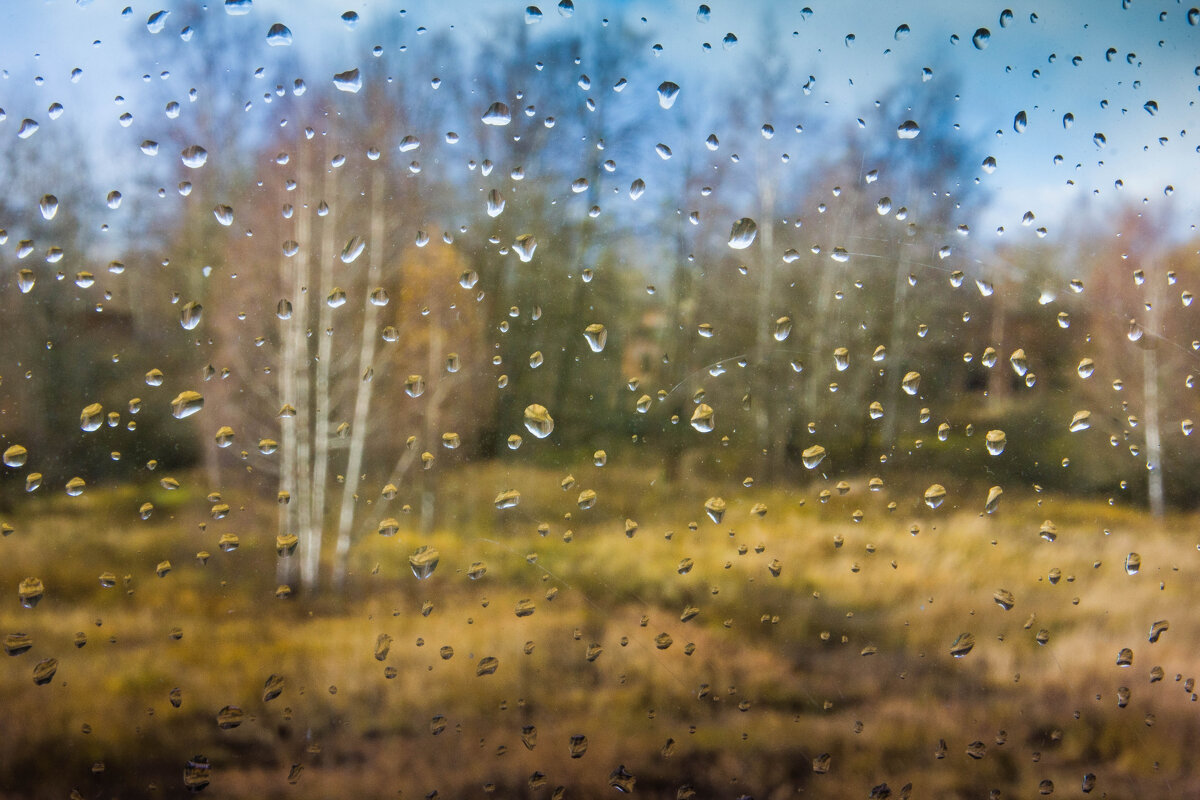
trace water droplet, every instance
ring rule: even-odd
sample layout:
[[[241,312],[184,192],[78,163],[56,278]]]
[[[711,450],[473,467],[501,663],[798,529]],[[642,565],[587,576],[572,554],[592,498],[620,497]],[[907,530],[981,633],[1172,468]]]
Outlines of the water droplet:
[[[52,220],[55,216],[59,207],[59,202],[57,197],[51,194],[45,194],[40,198],[39,207],[41,214],[45,220]]]
[[[1013,127],[1014,131],[1019,134],[1024,132],[1028,124],[1027,113],[1025,110],[1021,110],[1014,116]]]
[[[3,463],[7,466],[13,468],[18,468],[24,466],[27,460],[27,449],[23,446],[19,444],[15,444],[8,447],[3,454]]]
[[[921,376],[919,372],[911,371],[904,375],[901,382],[901,386],[904,392],[911,396],[916,396],[919,391]]]
[[[46,685],[53,679],[58,669],[59,663],[57,658],[47,658],[38,661],[33,670],[33,680],[36,685]]]
[[[80,425],[82,430],[86,432],[92,432],[100,428],[104,418],[103,407],[98,403],[93,403],[88,405],[82,410],[80,418]]]
[[[740,250],[748,248],[755,240],[757,233],[757,226],[755,221],[750,218],[741,218],[733,223],[729,237],[728,243],[731,248]]]
[[[488,656],[480,659],[477,666],[476,673],[480,677],[494,674],[497,670],[499,665],[499,661],[496,657]]]
[[[190,792],[198,792],[210,785],[210,762],[204,755],[196,755],[185,764],[183,775],[183,784]]]
[[[659,105],[664,109],[670,109],[676,101],[680,88],[678,85],[670,81],[663,81],[657,89]]]
[[[823,753],[813,758],[812,771],[816,774],[825,774],[830,771],[832,756],[828,753]]]
[[[1130,667],[1132,664],[1134,655],[1131,648],[1122,648],[1119,652],[1116,661],[1116,665],[1120,667]]]
[[[359,69],[353,68],[336,74],[333,77],[333,81],[336,88],[341,91],[351,93],[357,93],[362,88],[362,81]]]
[[[44,595],[45,588],[43,583],[40,579],[33,577],[24,578],[19,584],[18,589],[18,596],[21,604],[24,608],[31,609],[35,608]]]
[[[497,217],[502,213],[505,207],[505,200],[498,190],[492,189],[488,195],[486,211],[490,217]]]
[[[432,546],[424,545],[417,549],[408,559],[414,576],[420,580],[427,579],[432,575],[438,564],[440,556],[439,551]]]
[[[917,122],[911,120],[907,120],[899,125],[897,129],[897,137],[900,139],[915,139],[920,133],[920,128]]]
[[[720,524],[726,510],[726,502],[720,497],[714,496],[707,499],[704,505],[705,510],[710,519],[716,524]]]
[[[823,461],[827,454],[826,449],[820,445],[813,445],[802,451],[802,462],[805,468],[810,469],[814,469]]]
[[[1004,589],[997,589],[992,596],[994,600],[1004,611],[1011,610],[1015,604],[1015,597],[1012,592]]]
[[[201,320],[202,312],[202,306],[194,301],[186,303],[181,309],[180,318],[180,324],[184,330],[193,330],[198,326]]]
[[[1090,428],[1090,411],[1082,410],[1075,413],[1069,425],[1070,432],[1078,432],[1086,430]]]
[[[911,32],[911,27],[907,24],[901,24],[894,30],[894,39],[897,41],[903,40],[909,36]]]
[[[984,512],[990,514],[995,513],[998,507],[999,500],[1003,494],[1003,489],[999,486],[992,486],[989,490],[985,503]]]
[[[1166,619],[1153,622],[1149,632],[1148,639],[1149,643],[1157,643],[1162,634],[1169,630],[1169,623]]]
[[[1136,552],[1130,552],[1127,556],[1125,562],[1125,570],[1128,575],[1135,575],[1139,573],[1142,562],[1140,554]]]
[[[180,393],[171,401],[172,415],[177,419],[182,419],[190,416],[196,413],[202,409],[204,404],[204,400],[202,395],[195,391],[189,390]]]
[[[976,49],[983,50],[989,45],[991,35],[989,29],[982,27],[975,31],[972,38],[972,42]]]
[[[597,323],[592,323],[585,328],[584,333],[585,338],[589,346],[592,351],[598,353],[604,350],[607,340],[607,330],[604,325]]]
[[[191,145],[181,151],[181,159],[183,164],[189,168],[196,169],[203,167],[207,160],[208,154],[206,149],[198,145]]]
[[[340,255],[341,262],[348,264],[353,262],[361,255],[365,248],[367,242],[360,236],[353,236],[345,245]]]
[[[267,35],[267,41],[269,46],[290,46],[293,41],[293,35],[289,28],[281,23],[275,23],[269,29]]]
[[[524,423],[527,430],[537,438],[543,439],[549,436],[554,430],[554,421],[547,409],[543,406],[538,404],[530,404],[524,410]]]
[[[701,403],[696,408],[691,418],[690,422],[693,428],[698,431],[704,433],[711,432],[714,428],[714,412],[712,408],[705,404]]]
[[[36,283],[36,277],[31,270],[26,268],[19,270],[18,274],[17,283],[19,291],[23,294],[28,294],[34,287]]]
[[[148,31],[152,34],[156,34],[160,32],[164,29],[167,17],[172,13],[167,10],[160,10],[149,15],[146,25]]]
[[[950,646],[950,654],[956,658],[961,658],[971,652],[975,645],[975,636],[970,633],[961,633]]]
[[[506,490],[498,493],[493,503],[497,509],[503,510],[512,508],[518,505],[521,497],[519,490]]]
[[[529,262],[532,258],[537,246],[537,239],[531,234],[524,234],[517,237],[514,243],[513,247],[522,262]]]
[[[994,429],[988,431],[985,436],[985,441],[986,447],[989,453],[994,456],[998,456],[1004,451],[1006,444],[1006,436],[1003,430]]]
[[[946,497],[946,491],[945,487],[939,484],[933,484],[924,491],[924,501],[929,508],[936,509],[942,505]]]
[[[219,729],[224,730],[229,730],[239,727],[243,722],[245,717],[244,712],[240,707],[230,705],[221,708],[217,715],[217,724]]]
[[[483,123],[490,126],[505,126],[509,124],[511,120],[511,113],[507,105],[498,101],[491,104],[481,117]]]

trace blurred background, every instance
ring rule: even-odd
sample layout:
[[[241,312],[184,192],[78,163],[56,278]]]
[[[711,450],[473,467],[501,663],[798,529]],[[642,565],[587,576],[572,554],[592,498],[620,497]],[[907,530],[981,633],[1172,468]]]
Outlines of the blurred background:
[[[1023,796],[1061,791],[1172,797],[1200,791],[1187,752],[1195,727],[1195,598],[1196,416],[1197,149],[1188,138],[1199,82],[1200,9],[1136,2],[983,8],[971,5],[646,3],[331,5],[243,0],[138,6],[66,0],[4,7],[0,69],[0,534],[5,640],[0,796],[327,795],[592,797],[630,790],[660,796]]]

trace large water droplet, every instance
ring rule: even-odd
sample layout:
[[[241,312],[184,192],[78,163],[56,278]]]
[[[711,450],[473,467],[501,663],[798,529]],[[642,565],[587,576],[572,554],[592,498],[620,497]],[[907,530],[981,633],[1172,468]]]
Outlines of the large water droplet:
[[[353,236],[345,245],[340,255],[341,262],[348,264],[351,263],[359,257],[365,249],[366,241],[360,236]]]
[[[341,91],[351,93],[357,93],[362,87],[362,81],[359,69],[353,68],[333,75],[333,80],[335,87]]]
[[[524,425],[529,432],[539,439],[543,439],[549,436],[554,430],[554,421],[547,409],[543,406],[538,404],[530,404],[524,410]]]
[[[505,200],[498,190],[492,189],[489,193],[487,200],[487,205],[486,209],[487,213],[490,217],[497,217],[502,213],[505,207]]]
[[[290,46],[293,41],[293,35],[289,28],[281,23],[275,23],[269,29],[267,35],[267,41],[269,46]]]
[[[603,324],[597,323],[592,323],[585,328],[584,333],[585,338],[591,350],[598,353],[604,350],[607,340],[607,330]]]
[[[946,496],[946,491],[945,487],[939,484],[932,484],[925,492],[923,497],[925,502],[930,508],[935,509],[942,505]]]
[[[975,31],[972,38],[972,42],[976,49],[983,50],[987,47],[990,41],[991,33],[987,28],[981,27]]]
[[[181,159],[183,164],[188,167],[193,169],[197,169],[201,167],[206,163],[208,155],[207,150],[199,145],[192,145],[181,151]]]
[[[160,33],[164,29],[167,17],[172,13],[167,10],[160,10],[153,13],[148,17],[146,25],[148,31],[152,34]]]
[[[8,447],[3,454],[3,461],[4,465],[12,468],[18,468],[24,466],[27,460],[28,453],[26,448],[19,444],[15,444]]]
[[[680,88],[678,85],[670,81],[664,81],[659,86],[657,91],[659,104],[664,109],[670,109],[676,101]]]
[[[733,223],[728,242],[730,248],[737,249],[746,249],[754,242],[757,234],[757,227],[756,223],[753,219],[746,217],[739,219]]]
[[[813,445],[802,451],[802,462],[806,469],[814,469],[823,461],[827,454],[826,449],[820,445]]]
[[[513,247],[522,262],[529,262],[532,258],[537,246],[537,239],[531,234],[524,234],[517,237],[515,241]]]
[[[180,324],[184,330],[193,330],[198,326],[201,320],[202,312],[202,306],[194,301],[186,303],[181,309],[180,318]]]
[[[950,646],[950,654],[956,658],[961,658],[971,652],[975,645],[975,638],[973,634],[969,633],[961,633]]]
[[[86,432],[92,432],[98,430],[102,425],[104,417],[103,409],[100,403],[93,403],[88,405],[82,410],[80,418],[81,429]]]
[[[705,433],[711,432],[714,428],[714,412],[712,408],[706,404],[701,403],[696,408],[691,418],[690,423],[694,429],[700,432]]]
[[[172,415],[179,420],[190,416],[198,412],[203,408],[204,400],[202,395],[195,391],[187,390],[180,393],[171,401]]]
[[[421,580],[427,579],[432,575],[438,564],[440,556],[439,551],[432,546],[423,545],[409,557],[409,563],[415,577]]]
[[[920,133],[920,128],[917,122],[911,120],[907,120],[899,125],[897,129],[897,137],[901,139],[915,139]]]
[[[509,124],[511,120],[511,113],[507,105],[498,101],[491,104],[481,117],[483,123],[490,126],[505,126]]]

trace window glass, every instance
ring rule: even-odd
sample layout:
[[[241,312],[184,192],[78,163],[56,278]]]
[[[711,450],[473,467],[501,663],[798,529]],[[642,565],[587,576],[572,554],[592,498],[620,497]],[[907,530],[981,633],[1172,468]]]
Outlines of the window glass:
[[[1200,195],[1194,122],[1200,70],[1200,10],[1178,2],[1093,4],[613,2],[347,4],[245,0],[135,4],[59,0],[0,9],[0,636],[0,784],[15,796],[424,797],[867,797],[1192,796],[1200,792],[1195,759],[1197,646],[1197,406]]]

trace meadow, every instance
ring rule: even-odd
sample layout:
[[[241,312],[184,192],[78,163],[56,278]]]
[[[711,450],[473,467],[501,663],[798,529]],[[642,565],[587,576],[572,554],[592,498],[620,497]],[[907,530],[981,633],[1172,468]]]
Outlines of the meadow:
[[[623,790],[654,797],[1026,797],[1038,794],[1184,798],[1200,791],[1193,753],[1200,737],[1192,676],[1199,672],[1195,515],[1156,520],[1118,504],[1010,488],[990,515],[978,490],[953,491],[937,510],[922,503],[921,480],[870,490],[866,480],[767,487],[694,478],[667,485],[653,469],[605,467],[568,481],[565,470],[488,464],[447,472],[438,484],[436,526],[426,534],[398,498],[380,511],[401,521],[397,535],[362,534],[343,591],[277,599],[274,505],[248,490],[222,492],[229,516],[215,521],[200,476],[180,476],[181,489],[166,492],[159,485],[98,487],[79,497],[41,498],[5,512],[11,531],[0,543],[0,584],[8,588],[0,619],[11,656],[0,662],[0,796],[155,797],[200,787],[208,797],[597,797]],[[21,580],[35,575],[46,588],[35,608],[23,608],[16,595]],[[437,549],[437,566],[422,580],[409,561],[422,545]],[[53,657],[58,668],[44,686],[34,683],[35,665]],[[520,504],[499,510],[495,495],[516,488]],[[718,493],[726,506],[718,524],[705,506]],[[232,531],[240,544],[226,553],[217,541]],[[596,491],[594,507],[580,508],[579,493]],[[136,511],[149,498],[156,510],[144,521]],[[1130,666],[1117,665],[1123,647],[1132,650]],[[1169,626],[1150,642],[1152,625]]]

